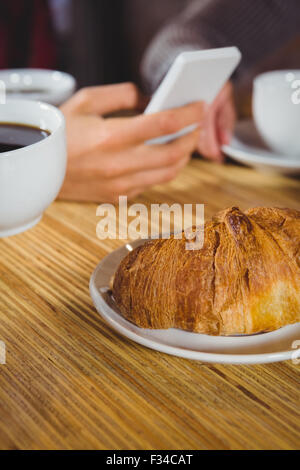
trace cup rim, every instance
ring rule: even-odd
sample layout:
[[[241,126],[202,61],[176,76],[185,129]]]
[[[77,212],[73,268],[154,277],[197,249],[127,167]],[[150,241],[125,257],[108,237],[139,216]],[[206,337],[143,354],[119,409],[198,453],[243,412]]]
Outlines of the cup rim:
[[[0,70],[0,76],[2,80],[4,76],[14,74],[14,73],[19,74],[23,74],[30,75],[34,76],[41,75],[48,78],[54,74],[58,74],[64,81],[64,86],[59,92],[74,88],[76,85],[76,80],[74,76],[69,73],[62,71],[53,69],[35,68],[26,68],[22,67],[18,68],[14,67],[16,68],[12,68],[4,69]],[[28,86],[29,91],[31,86]],[[53,90],[50,91],[53,93]]]
[[[275,77],[281,77],[286,76],[289,74],[293,74],[295,75],[295,79],[300,79],[300,69],[279,69],[277,70],[273,70],[265,72],[262,73],[257,75],[254,79],[254,86],[258,86],[262,84],[262,83],[275,85],[278,86],[286,86],[290,87],[291,82],[287,80],[277,81],[279,82],[270,81]]]
[[[12,104],[18,107],[24,105],[24,104],[32,106],[39,106],[40,109],[49,111],[53,114],[55,114],[58,119],[58,124],[55,130],[50,132],[50,134],[44,139],[40,141],[26,146],[19,149],[9,151],[0,153],[0,159],[4,159],[10,157],[16,157],[20,156],[29,151],[33,148],[38,148],[38,146],[42,146],[56,138],[57,133],[59,133],[61,129],[65,130],[65,119],[63,113],[56,107],[50,104],[41,101],[23,100],[16,100],[6,100],[6,103],[1,105],[0,106],[7,106],[8,104]],[[24,125],[28,125],[28,123],[24,123]],[[0,122],[1,125],[1,119]]]

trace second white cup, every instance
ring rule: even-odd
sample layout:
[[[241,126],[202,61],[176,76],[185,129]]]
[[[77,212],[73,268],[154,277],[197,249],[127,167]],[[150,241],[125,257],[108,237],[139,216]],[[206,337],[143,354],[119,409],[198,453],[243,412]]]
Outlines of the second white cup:
[[[300,94],[299,90],[300,86],[300,70],[283,70],[268,72],[257,76],[254,82],[253,105],[253,113],[256,126],[262,137],[272,150],[279,154],[300,159],[300,103],[297,98]]]

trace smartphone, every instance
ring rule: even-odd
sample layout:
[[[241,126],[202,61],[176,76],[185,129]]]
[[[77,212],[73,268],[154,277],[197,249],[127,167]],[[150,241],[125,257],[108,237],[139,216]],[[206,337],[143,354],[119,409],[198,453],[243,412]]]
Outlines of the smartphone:
[[[188,51],[180,53],[175,60],[163,80],[154,94],[150,102],[145,110],[145,114],[149,114],[182,106],[193,102],[204,101],[209,104],[213,102],[219,92],[235,70],[241,59],[241,53],[238,48],[234,47],[229,47],[196,51]],[[185,128],[175,134],[159,137],[146,142],[149,144],[158,144],[165,143],[193,131],[197,125],[196,123]]]

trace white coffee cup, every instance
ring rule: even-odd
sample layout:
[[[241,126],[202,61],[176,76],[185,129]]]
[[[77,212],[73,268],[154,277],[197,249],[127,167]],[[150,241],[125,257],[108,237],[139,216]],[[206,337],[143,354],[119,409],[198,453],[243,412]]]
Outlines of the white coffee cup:
[[[62,72],[53,70],[25,68],[27,69],[8,69],[0,70],[0,83],[5,87],[6,95],[8,99],[43,101],[56,106],[60,105],[72,96],[76,87],[76,81],[72,75]]]
[[[256,77],[254,81],[253,104],[253,113],[256,126],[262,137],[270,148],[277,153],[291,157],[300,158],[300,70],[284,70],[264,73]]]
[[[20,101],[12,100],[0,105],[0,122],[25,124],[34,126],[50,132],[49,136],[34,144],[12,151],[0,153],[0,237],[10,236],[24,231],[35,225],[41,218],[44,211],[56,197],[62,185],[65,176],[67,156],[65,134],[65,123],[63,115],[57,108],[45,103],[30,101]]]

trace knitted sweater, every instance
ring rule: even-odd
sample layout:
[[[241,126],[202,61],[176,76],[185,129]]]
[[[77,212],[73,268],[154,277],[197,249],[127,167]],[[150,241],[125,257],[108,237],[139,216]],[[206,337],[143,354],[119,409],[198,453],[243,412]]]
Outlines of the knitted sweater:
[[[244,75],[255,65],[295,36],[300,33],[300,0],[194,0],[177,16],[168,20],[165,25],[154,37],[146,51],[141,64],[141,74],[148,91],[153,92],[163,78],[174,59],[181,51],[236,45],[241,51],[243,57],[237,73]],[[300,50],[299,52],[299,69],[300,67]]]

